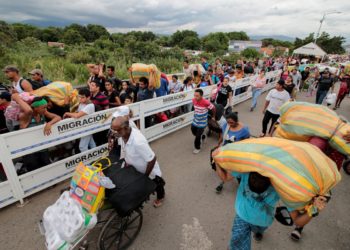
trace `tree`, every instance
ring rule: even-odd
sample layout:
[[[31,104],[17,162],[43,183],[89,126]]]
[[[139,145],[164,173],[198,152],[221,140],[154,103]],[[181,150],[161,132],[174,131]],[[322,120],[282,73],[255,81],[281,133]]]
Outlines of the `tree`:
[[[222,51],[227,51],[229,43],[229,38],[226,33],[220,32],[216,32],[214,33],[210,33],[202,38],[202,41],[204,49],[209,52]]]
[[[192,41],[193,42],[195,41],[194,39],[198,39],[196,41],[199,42],[199,48],[200,46],[200,41],[197,32],[189,30],[183,30],[181,31],[176,31],[176,32],[172,34],[171,39],[170,37],[171,43],[170,41],[171,46],[179,46],[180,48],[191,49],[190,47],[193,47]],[[192,39],[188,39],[190,38],[189,37],[194,38]]]
[[[227,35],[230,40],[246,40],[244,41],[250,40],[249,36],[243,31],[238,31],[240,32],[228,32]]]
[[[86,27],[85,26],[74,23],[70,25],[65,27],[64,29],[64,33],[68,30],[73,30],[77,31],[80,35],[80,36],[84,38],[85,42],[87,40],[88,36],[88,32]]]
[[[17,40],[17,35],[15,31],[12,26],[8,24],[4,21],[0,21],[0,45],[2,45],[7,46],[11,44]]]
[[[194,36],[187,36],[187,38],[186,36],[182,42],[183,49],[184,48],[194,50],[199,50],[201,46],[201,42],[199,38]]]
[[[39,34],[40,32],[38,28],[32,25],[19,23],[13,23],[12,26],[17,35],[17,39],[20,40],[21,40],[28,37],[32,37],[39,38]]]
[[[241,54],[242,56],[248,59],[255,59],[261,56],[260,55],[260,54],[256,49],[252,48],[247,48],[245,49],[241,52]]]
[[[100,38],[100,37],[105,36],[109,37],[110,35],[106,28],[100,25],[92,24],[88,24],[86,28],[87,32],[85,39],[88,42],[93,42]]]
[[[85,40],[81,34],[76,30],[72,29],[69,29],[65,31],[62,38],[65,43],[70,44],[80,44],[84,42],[85,42]]]
[[[44,42],[57,42],[61,39],[63,32],[63,30],[59,28],[55,27],[48,27],[43,29],[42,29],[39,35],[39,39]]]
[[[265,47],[270,46],[270,45],[274,47],[280,46],[283,47],[291,48],[293,47],[293,43],[292,43],[288,41],[284,41],[271,38],[264,38],[266,39],[262,39],[262,46]]]

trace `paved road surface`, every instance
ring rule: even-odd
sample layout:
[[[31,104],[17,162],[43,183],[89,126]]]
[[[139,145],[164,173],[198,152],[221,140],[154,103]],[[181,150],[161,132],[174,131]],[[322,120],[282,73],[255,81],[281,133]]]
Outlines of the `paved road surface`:
[[[210,138],[200,154],[193,156],[193,138],[188,127],[152,143],[152,147],[156,153],[166,181],[166,200],[163,207],[156,209],[147,203],[144,209],[144,222],[141,232],[131,248],[139,250],[172,250],[180,249],[193,250],[226,249],[229,240],[234,212],[233,208],[237,183],[231,183],[227,184],[222,194],[218,195],[213,191],[219,180],[209,166],[209,151],[216,143],[216,138]],[[333,191],[333,197],[327,209],[306,227],[301,242],[297,243],[290,241],[289,236],[291,228],[283,226],[276,222],[268,229],[262,242],[257,244],[253,241],[253,249],[316,249],[320,250],[339,249],[350,249],[350,217],[349,213],[350,205],[350,177],[342,172],[343,180]],[[54,202],[59,195],[59,190],[67,185],[67,182],[30,197],[29,203],[21,208],[14,205],[5,208],[0,211],[0,249],[44,249],[44,239],[40,234],[36,224],[41,217],[45,208]],[[252,113],[248,112],[250,102],[248,101],[237,106],[235,110],[239,111],[240,120],[248,125],[254,135],[260,134],[262,115],[260,109]],[[339,112],[350,119],[350,99],[346,98]],[[314,98],[305,98],[303,93],[299,99],[313,102]],[[259,106],[263,105],[263,96],[259,101]]]

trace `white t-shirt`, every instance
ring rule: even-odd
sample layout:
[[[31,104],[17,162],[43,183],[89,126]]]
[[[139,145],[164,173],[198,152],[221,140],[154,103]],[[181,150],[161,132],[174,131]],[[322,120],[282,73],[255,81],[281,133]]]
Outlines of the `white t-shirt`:
[[[185,79],[187,77],[191,77],[192,75],[192,71],[190,67],[186,68],[188,69],[184,68],[183,67],[183,71],[185,75]]]
[[[267,101],[271,101],[270,102],[267,108],[268,111],[274,114],[279,114],[280,107],[285,103],[290,100],[290,96],[288,92],[286,90],[280,91],[273,89],[268,94],[266,98]]]
[[[133,128],[132,129],[128,142],[126,144],[123,139],[121,146],[125,154],[125,159],[126,163],[133,166],[141,173],[145,173],[147,168],[147,163],[151,161],[155,156],[155,154],[148,144],[148,142],[141,132],[137,129]],[[161,171],[157,160],[152,171],[149,176],[151,180],[157,176],[161,177]]]
[[[78,107],[78,111],[77,109],[78,112],[82,111],[83,112],[87,115],[93,114],[95,111],[95,107],[93,103],[85,104],[80,103]]]
[[[229,84],[233,89],[236,81],[236,78],[233,74],[233,76],[228,75],[226,76],[229,80]]]

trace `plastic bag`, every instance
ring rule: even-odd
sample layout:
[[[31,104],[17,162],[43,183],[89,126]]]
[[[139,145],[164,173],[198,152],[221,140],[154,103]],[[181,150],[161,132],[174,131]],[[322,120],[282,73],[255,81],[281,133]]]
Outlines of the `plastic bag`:
[[[337,97],[336,93],[328,93],[326,97],[326,103],[329,105],[333,105],[335,102]]]

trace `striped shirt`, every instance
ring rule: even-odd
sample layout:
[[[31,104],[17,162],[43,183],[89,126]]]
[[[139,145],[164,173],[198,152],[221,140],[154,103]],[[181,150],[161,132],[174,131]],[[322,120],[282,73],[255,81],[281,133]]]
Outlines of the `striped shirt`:
[[[194,108],[194,119],[192,123],[192,125],[198,128],[204,128],[207,126],[208,118],[208,110],[211,110],[215,107],[209,101],[203,98],[199,101],[195,100],[197,99],[192,99],[193,104]]]

